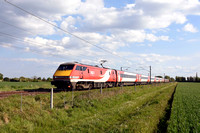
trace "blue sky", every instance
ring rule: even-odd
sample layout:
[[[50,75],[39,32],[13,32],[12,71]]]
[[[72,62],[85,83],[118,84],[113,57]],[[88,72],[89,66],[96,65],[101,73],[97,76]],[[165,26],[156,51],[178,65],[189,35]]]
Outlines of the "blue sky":
[[[100,60],[105,59],[108,61],[105,66],[116,69],[125,68],[129,67],[128,71],[148,75],[148,71],[139,69],[149,69],[150,64],[152,67],[152,76],[165,74],[171,76],[195,76],[196,72],[200,72],[200,65],[199,61],[200,55],[200,45],[199,32],[200,26],[199,22],[200,18],[200,2],[197,0],[132,0],[78,0],[51,0],[47,1],[33,0],[26,1],[24,0],[7,0],[61,28],[89,42],[89,44],[56,28],[26,13],[25,13],[5,2],[1,0],[0,17],[0,73],[4,74],[4,77],[21,77],[19,76],[31,77],[35,76],[42,77],[51,77],[60,63],[77,61],[82,63],[94,65],[99,65]],[[102,48],[110,53],[104,51],[94,46],[95,45]]]

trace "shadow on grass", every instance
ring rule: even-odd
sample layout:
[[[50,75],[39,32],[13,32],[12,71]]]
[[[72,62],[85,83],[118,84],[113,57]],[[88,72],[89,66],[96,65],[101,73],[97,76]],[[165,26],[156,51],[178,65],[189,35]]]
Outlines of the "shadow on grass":
[[[177,86],[176,86],[173,93],[172,94],[171,98],[169,99],[168,104],[165,110],[165,114],[160,120],[158,125],[156,126],[158,127],[156,132],[159,133],[167,133],[168,121],[170,118],[172,105],[174,97],[174,96],[176,89]]]

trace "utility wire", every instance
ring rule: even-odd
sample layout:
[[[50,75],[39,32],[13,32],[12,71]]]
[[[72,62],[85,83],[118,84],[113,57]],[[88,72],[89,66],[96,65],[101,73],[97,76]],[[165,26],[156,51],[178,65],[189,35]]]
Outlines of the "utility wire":
[[[1,23],[14,27],[17,29],[24,31],[30,34],[35,35],[35,34],[24,29],[11,24],[0,20]]]
[[[45,45],[45,44],[32,41],[24,41],[24,40],[12,35],[6,33],[0,32],[0,36],[2,36],[14,39],[25,44],[27,43],[36,44],[40,44]],[[64,56],[60,56],[56,54],[49,53],[45,54],[44,52],[40,52],[37,50],[29,50],[32,52],[40,54],[49,55],[59,58],[66,59]],[[10,48],[10,46],[17,49],[25,49],[22,47],[15,46],[13,45],[9,45]],[[83,56],[87,59],[91,60],[93,59],[87,58],[85,57],[87,56],[83,55],[81,56],[81,55],[78,56],[80,56],[82,57]],[[69,53],[67,54],[72,56],[73,59],[73,55]],[[2,46],[6,46],[8,45],[3,44]]]
[[[56,55],[51,53],[45,53],[34,49],[30,49],[30,48],[26,51],[27,50],[23,47],[12,45],[11,45],[0,43],[0,46],[5,47],[17,49],[21,50],[25,50],[26,52],[30,52],[42,55],[48,56],[51,57],[49,56],[61,59],[67,59],[61,56]],[[73,58],[76,60],[78,59]]]
[[[35,35],[35,33],[30,32],[27,30],[23,29],[19,27],[6,22],[0,20],[0,24],[1,23],[11,26],[15,28],[26,32],[30,34]],[[5,35],[5,36],[10,38],[15,39],[22,42],[22,43],[26,43],[25,42],[24,40],[10,34],[1,32],[0,33],[1,34]],[[41,44],[43,43],[40,43],[29,40],[25,41],[33,44]],[[84,55],[79,53],[80,56],[81,54],[83,58],[83,55],[85,58],[85,53]],[[92,59],[86,58],[87,59],[91,60]],[[47,45],[45,44],[43,44],[43,45]],[[1,36],[3,35],[0,35]]]
[[[12,35],[6,33],[0,32],[0,34],[3,34],[1,35],[0,36],[2,36],[3,35],[8,37],[14,39],[24,42],[26,42],[24,40]],[[37,41],[37,43],[33,41],[29,40],[30,41],[26,41],[32,44],[41,44],[43,43],[38,43]],[[45,45],[44,43],[43,45]]]
[[[89,42],[89,41],[86,40],[68,31],[61,28],[54,24],[53,24],[46,20],[28,11],[10,2],[6,0],[4,0],[4,1],[13,6],[21,10],[26,13],[31,15],[45,22],[58,29],[70,35],[76,37],[74,38],[78,38],[78,39],[83,41],[84,42],[94,46],[102,50],[115,56],[117,56],[123,59],[129,60],[116,54],[112,54],[114,53],[110,51],[94,44]]]
[[[7,0],[4,0],[4,1],[13,6],[24,12],[33,16],[39,19],[40,20],[41,20],[58,29],[76,38],[83,41],[84,42],[91,45],[96,47],[106,52],[115,56],[119,57],[128,61],[132,61],[131,62],[133,61],[128,59],[113,53],[113,52],[110,51],[94,44],[76,35],[68,31],[63,29],[52,23],[34,14],[16,5],[12,3]]]

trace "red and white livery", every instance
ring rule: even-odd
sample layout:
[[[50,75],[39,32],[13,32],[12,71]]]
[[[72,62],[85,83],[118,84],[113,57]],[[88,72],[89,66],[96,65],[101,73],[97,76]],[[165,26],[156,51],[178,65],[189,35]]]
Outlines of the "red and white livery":
[[[65,63],[60,65],[54,74],[52,83],[51,84],[56,86],[58,88],[67,88],[80,89],[87,88],[91,89],[92,88],[107,87],[111,87],[123,85],[145,84],[146,84],[150,82],[150,77],[148,76],[133,73],[106,68],[104,68],[96,66],[87,65],[79,63]],[[162,79],[158,78],[154,77],[156,78],[151,78],[151,82],[167,82],[167,80]]]

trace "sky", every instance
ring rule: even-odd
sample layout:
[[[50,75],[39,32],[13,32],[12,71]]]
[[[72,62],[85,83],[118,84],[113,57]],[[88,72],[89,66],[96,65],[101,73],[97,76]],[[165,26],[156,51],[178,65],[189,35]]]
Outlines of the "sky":
[[[196,0],[105,0],[27,0],[1,0],[0,3],[0,73],[9,78],[24,76],[25,77],[52,77],[58,66],[62,63],[75,61],[86,64],[95,65],[100,65],[100,60],[108,60],[103,66],[119,70],[121,68],[126,71],[148,75],[150,65],[152,68],[152,76],[163,75],[168,75],[172,77],[179,76],[195,76],[196,72],[200,74],[200,22],[200,2]],[[9,2],[30,13],[27,13],[8,3]],[[42,19],[35,18],[36,16]]]

